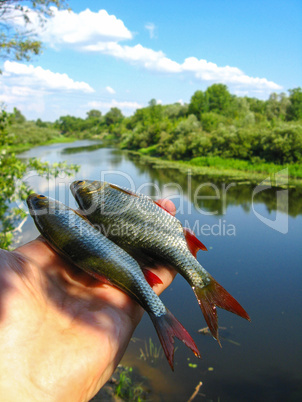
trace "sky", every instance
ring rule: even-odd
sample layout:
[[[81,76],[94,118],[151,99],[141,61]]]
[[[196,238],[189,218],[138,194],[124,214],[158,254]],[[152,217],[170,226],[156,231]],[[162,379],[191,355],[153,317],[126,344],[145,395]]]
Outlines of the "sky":
[[[177,102],[188,103],[196,90],[204,90],[214,83],[224,83],[232,94],[267,99],[272,92],[281,93],[302,86],[302,4],[301,0],[185,0],[154,0],[150,1],[118,0],[111,1],[101,0],[68,0],[71,11],[53,9],[53,16],[41,29],[36,14],[30,11],[31,27],[43,44],[43,53],[29,62],[0,59],[0,102],[4,102],[9,112],[16,106],[29,120],[55,121],[61,116],[70,115],[86,118],[88,110],[95,109],[105,113],[112,107],[118,107],[126,115],[132,115],[137,108],[147,106],[151,99],[156,99],[158,103],[169,104]],[[22,29],[23,21],[15,14],[10,21],[15,27]]]

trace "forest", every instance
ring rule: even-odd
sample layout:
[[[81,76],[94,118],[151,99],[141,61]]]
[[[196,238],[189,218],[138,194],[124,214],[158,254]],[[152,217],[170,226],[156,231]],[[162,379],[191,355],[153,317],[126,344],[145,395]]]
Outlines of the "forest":
[[[89,110],[85,119],[68,115],[62,116],[54,123],[44,122],[39,119],[35,122],[29,121],[15,108],[13,113],[6,114],[8,137],[15,146],[20,149],[46,142],[90,138],[103,140],[108,144],[113,144],[123,149],[138,151],[143,155],[153,156],[175,161],[189,161],[195,165],[209,164],[231,166],[235,168],[250,170],[251,166],[264,166],[265,164],[290,165],[292,173],[295,177],[302,159],[302,88],[289,89],[289,95],[272,93],[267,101],[254,98],[233,96],[224,84],[213,84],[204,91],[198,90],[192,96],[189,104],[176,103],[167,105],[158,104],[153,98],[147,107],[136,110],[132,116],[125,117],[118,108],[112,108],[104,115],[98,110]]]

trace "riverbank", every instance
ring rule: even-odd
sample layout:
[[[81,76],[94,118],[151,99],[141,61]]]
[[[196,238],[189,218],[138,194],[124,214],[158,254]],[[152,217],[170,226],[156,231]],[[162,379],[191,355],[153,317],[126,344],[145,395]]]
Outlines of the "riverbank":
[[[79,140],[78,138],[74,137],[68,137],[58,136],[46,141],[43,141],[39,143],[33,144],[28,142],[26,143],[7,146],[5,148],[8,152],[17,153],[21,153],[29,150],[36,147],[41,146],[45,146],[60,143],[70,143]],[[1,151],[1,146],[0,148],[0,153]]]
[[[203,157],[195,158],[189,161],[171,161],[156,157],[146,156],[143,152],[137,151],[126,151],[131,155],[140,159],[141,162],[151,165],[156,169],[175,169],[183,173],[203,176],[215,180],[234,181],[238,183],[243,183],[258,184],[265,180],[264,184],[270,185],[273,187],[302,187],[302,165],[298,164],[288,165],[276,165],[272,163],[257,163],[253,164],[247,161],[232,159],[225,159],[218,157]]]
[[[252,162],[237,159],[216,157],[211,156],[194,158],[188,161],[172,161],[164,159],[160,157],[151,156],[145,153],[145,148],[138,151],[123,150],[133,156],[139,158],[141,162],[151,165],[156,169],[175,169],[186,174],[199,175],[215,180],[234,181],[238,183],[245,183],[258,184],[264,181],[274,187],[302,187],[302,164],[297,164],[279,165],[271,163],[260,162],[250,163]],[[49,140],[34,144],[28,143],[13,145],[6,147],[7,152],[21,153],[38,146],[44,146],[62,143],[71,143],[80,139],[73,136],[67,137],[60,135]],[[104,140],[102,146],[113,146],[112,142]],[[97,138],[91,139],[93,141]]]

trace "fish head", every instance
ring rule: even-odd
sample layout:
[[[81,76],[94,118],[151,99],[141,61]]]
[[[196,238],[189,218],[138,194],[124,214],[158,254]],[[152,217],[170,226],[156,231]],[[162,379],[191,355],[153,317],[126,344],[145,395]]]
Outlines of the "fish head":
[[[47,212],[48,210],[49,202],[49,198],[41,194],[33,193],[28,196],[27,200],[27,204],[29,209],[30,214],[33,216],[40,215]]]
[[[85,180],[79,180],[73,182],[70,187],[71,191],[79,206],[84,214],[89,215],[98,204],[99,200],[102,198],[103,190],[108,187],[109,183],[101,181]]]
[[[104,181],[79,180],[72,183],[70,187],[73,195],[80,207],[82,214],[89,215],[95,212],[97,209],[99,214],[101,209],[103,214],[112,215],[120,214],[132,207],[134,199],[140,197],[132,191]]]
[[[34,193],[33,193],[29,195],[27,199],[27,203],[31,216],[37,216],[53,214],[57,213],[62,210],[66,210],[68,207],[56,200],[45,196],[45,195]]]

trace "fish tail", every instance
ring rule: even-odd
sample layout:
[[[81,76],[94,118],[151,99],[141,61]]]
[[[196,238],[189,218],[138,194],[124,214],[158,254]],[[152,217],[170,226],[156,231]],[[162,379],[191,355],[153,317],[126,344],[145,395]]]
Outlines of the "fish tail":
[[[216,307],[219,307],[235,314],[250,321],[250,317],[240,304],[213,278],[211,276],[209,283],[203,287],[193,286],[193,289],[197,298],[205,319],[211,332],[213,337],[217,340],[220,345],[218,330],[218,319]]]
[[[170,311],[166,309],[166,313],[158,317],[155,314],[149,313],[158,335],[167,359],[173,371],[174,371],[174,337],[179,339],[190,348],[197,357],[200,358],[200,354],[196,345],[194,341],[190,335],[187,331],[173,315]]]

